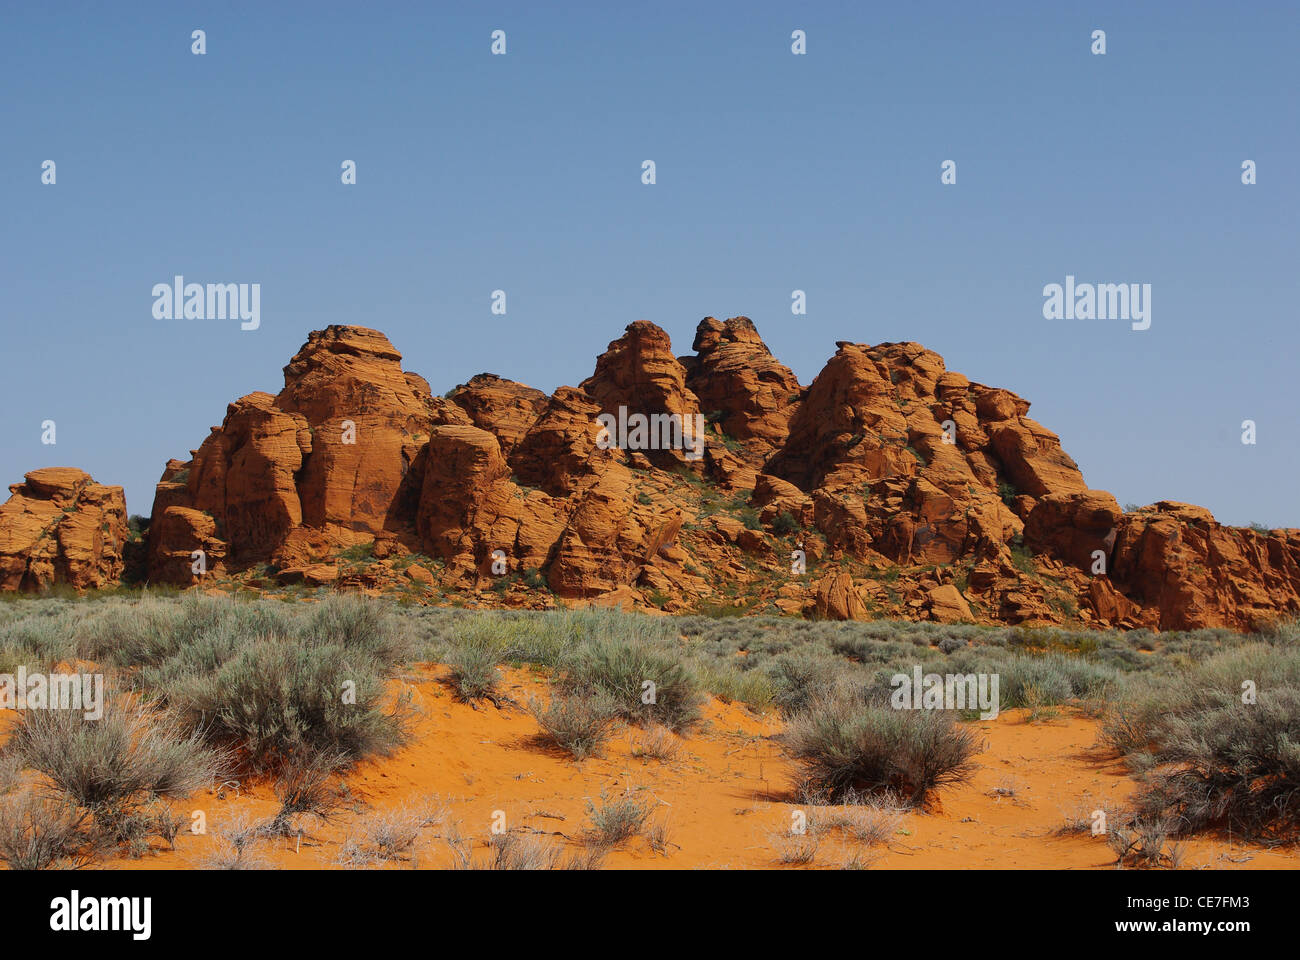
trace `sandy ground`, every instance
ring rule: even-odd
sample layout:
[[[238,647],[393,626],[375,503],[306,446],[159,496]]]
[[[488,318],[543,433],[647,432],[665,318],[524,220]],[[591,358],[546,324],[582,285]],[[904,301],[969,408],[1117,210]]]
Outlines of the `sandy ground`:
[[[710,700],[698,730],[678,742],[676,756],[661,760],[637,754],[646,734],[633,727],[621,731],[600,756],[578,763],[534,743],[538,725],[525,708],[530,697],[544,699],[549,685],[543,677],[526,669],[506,670],[502,691],[517,705],[461,704],[442,681],[443,668],[428,665],[399,684],[413,692],[418,713],[409,745],[391,757],[362,764],[346,777],[349,803],[332,822],[305,821],[308,837],[259,841],[257,853],[275,868],[336,867],[345,839],[361,835],[365,818],[393,810],[438,809],[438,819],[421,829],[413,857],[387,864],[391,867],[445,868],[454,862],[447,835],[472,838],[473,857],[486,863],[494,823],[512,832],[540,837],[572,856],[583,850],[581,835],[589,825],[588,805],[632,791],[654,807],[649,822],[666,824],[668,846],[656,853],[644,835],[607,854],[605,868],[789,868],[782,855],[806,844],[789,836],[795,810],[817,815],[794,799],[795,768],[772,740],[780,719],[755,715],[741,706]],[[1066,712],[1030,723],[1022,710],[974,724],[986,742],[970,782],[944,789],[932,810],[907,813],[884,843],[867,847],[834,830],[821,833],[812,862],[799,868],[837,868],[856,860],[878,868],[1110,868],[1115,859],[1104,839],[1085,832],[1061,833],[1068,818],[1086,818],[1096,808],[1118,809],[1134,788],[1122,767],[1097,747],[1097,721]],[[220,846],[219,829],[242,817],[267,818],[278,808],[270,784],[244,783],[195,795],[175,808],[177,815],[203,811],[207,835],[182,830],[174,850],[158,848],[142,858],[111,861],[108,868],[191,868]],[[1215,840],[1187,841],[1184,868],[1293,868],[1300,865],[1298,854]]]

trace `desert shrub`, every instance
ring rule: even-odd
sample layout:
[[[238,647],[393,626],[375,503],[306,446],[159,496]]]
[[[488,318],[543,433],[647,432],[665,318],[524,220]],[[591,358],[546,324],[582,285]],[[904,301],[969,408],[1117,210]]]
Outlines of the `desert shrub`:
[[[12,673],[18,666],[24,664],[31,668],[46,669],[60,662],[74,659],[77,654],[74,638],[83,618],[71,609],[60,609],[64,604],[49,606],[41,614],[25,616],[0,627],[0,672]]]
[[[220,620],[222,611],[230,602],[194,593],[177,602],[145,598],[134,604],[113,604],[88,621],[83,645],[89,659],[109,662],[122,667],[157,664],[181,650],[206,630],[215,627]]]
[[[12,675],[16,673],[19,667],[26,666],[28,670],[42,671],[53,667],[54,662],[44,658],[36,652],[28,648],[0,646],[0,673]]]
[[[597,754],[613,733],[618,724],[618,707],[609,695],[599,694],[590,697],[554,695],[545,706],[535,700],[530,701],[530,708],[541,729],[542,742],[555,746],[580,760]]]
[[[583,839],[588,845],[609,849],[620,846],[641,833],[651,811],[649,803],[629,793],[611,800],[602,795],[599,805],[588,800],[587,811],[591,825],[583,833]]]
[[[93,844],[88,815],[66,799],[42,796],[29,788],[5,798],[0,805],[0,857],[11,870],[38,870],[61,866],[80,866],[88,862],[87,847]]]
[[[413,637],[406,619],[390,610],[383,602],[353,594],[333,595],[312,606],[300,633],[314,642],[337,645],[350,652],[364,654],[380,665],[391,666],[409,659],[414,653]]]
[[[790,719],[783,737],[787,750],[801,765],[807,789],[831,800],[889,790],[913,805],[924,805],[929,793],[943,786],[965,780],[973,769],[972,757],[979,749],[975,736],[944,712],[923,710],[895,710],[879,696],[841,690],[817,699]]]
[[[742,703],[759,710],[765,709],[773,703],[774,690],[771,677],[762,670],[740,668],[734,663],[710,658],[696,664],[695,671],[701,688],[713,694],[723,701]]]
[[[213,669],[189,659],[185,667],[172,670],[164,688],[166,701],[180,711],[195,729],[204,729],[212,740],[236,748],[244,762],[255,769],[279,768],[288,758],[320,753],[339,755],[350,761],[375,753],[387,753],[403,740],[403,703],[383,708],[384,669],[367,655],[330,642],[293,641],[264,636],[243,645]]]
[[[687,728],[698,719],[702,698],[697,680],[679,659],[645,644],[620,640],[598,640],[585,643],[564,658],[562,666],[563,674],[559,685],[562,693],[590,697],[604,695],[614,704],[620,716],[634,724],[657,723],[675,730]],[[653,702],[645,703],[642,698],[650,696],[647,683],[653,684]]]
[[[1009,507],[1013,506],[1018,493],[1017,488],[1011,483],[1005,480],[999,479],[998,484],[998,494],[1004,503]]]
[[[374,559],[374,553],[375,545],[372,541],[351,546],[342,551],[337,556],[352,563],[366,563]]]
[[[553,666],[563,649],[573,644],[578,633],[575,627],[576,619],[569,610],[534,614],[512,611],[482,611],[460,616],[454,620],[449,630],[438,630],[436,638],[427,651],[429,658],[447,664],[452,657],[464,656],[481,661],[492,659],[494,665],[506,662],[533,663]],[[458,648],[469,653],[457,653]]]
[[[76,710],[25,711],[5,748],[27,767],[39,771],[81,807],[92,809],[100,819],[125,813],[132,806],[159,796],[184,796],[216,779],[225,758],[204,745],[201,731],[185,727],[174,715],[115,696],[107,696],[102,717],[92,721]]]
[[[498,645],[491,642],[456,642],[448,650],[445,656],[446,665],[449,669],[449,680],[458,697],[466,703],[482,699],[496,700],[496,690],[500,677],[498,668],[504,657],[504,650]]]
[[[1003,708],[1062,703],[1104,695],[1116,681],[1115,671],[1081,658],[1055,653],[1039,656],[1018,655],[1007,658],[996,665],[981,672],[996,672],[1000,674],[1000,698]]]
[[[831,694],[844,667],[842,661],[807,651],[795,653],[784,653],[770,660],[766,666],[766,672],[770,676],[773,690],[772,702],[787,716],[806,709],[814,700]]]
[[[789,511],[782,511],[774,517],[771,527],[774,533],[778,535],[788,535],[797,531],[802,528],[799,522]]]
[[[1167,822],[1179,835],[1216,827],[1265,841],[1293,840],[1300,826],[1300,659],[1294,642],[1259,644],[1221,653],[1179,674],[1151,676],[1130,687],[1103,724],[1103,739],[1127,757],[1143,781],[1136,805],[1145,820]],[[1242,702],[1245,681],[1254,683],[1255,701]]]

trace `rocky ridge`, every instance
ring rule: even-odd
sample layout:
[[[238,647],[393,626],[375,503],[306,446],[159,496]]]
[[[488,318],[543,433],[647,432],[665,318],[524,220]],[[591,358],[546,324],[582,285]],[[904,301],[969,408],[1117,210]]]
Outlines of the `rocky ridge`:
[[[690,356],[677,357],[664,330],[639,320],[598,357],[591,378],[547,394],[493,374],[481,374],[438,398],[379,331],[347,325],[315,331],[287,366],[280,393],[252,393],[234,402],[189,459],[169,461],[158,485],[148,535],[148,580],[189,585],[205,580],[239,590],[301,584],[399,592],[412,601],[537,607],[582,600],[674,612],[779,613],[839,618],[883,617],[1018,624],[1076,623],[1169,629],[1216,625],[1247,630],[1300,610],[1300,530],[1259,531],[1222,526],[1203,508],[1166,501],[1126,513],[1107,492],[1091,489],[1055,434],[1028,416],[1029,403],[1010,391],[971,382],[918,343],[838,344],[836,353],[807,387],[770,353],[750,319],[709,319],[698,325]],[[55,495],[35,471],[0,513],[0,586],[33,590],[56,580],[92,587],[120,575],[121,490],[64,478],[58,497],[85,503],[109,530],[97,540],[68,529],[69,548],[33,547],[34,531],[50,528]],[[670,423],[698,419],[706,425],[701,454],[653,441]],[[613,438],[596,418],[621,412],[648,417],[651,437]]]

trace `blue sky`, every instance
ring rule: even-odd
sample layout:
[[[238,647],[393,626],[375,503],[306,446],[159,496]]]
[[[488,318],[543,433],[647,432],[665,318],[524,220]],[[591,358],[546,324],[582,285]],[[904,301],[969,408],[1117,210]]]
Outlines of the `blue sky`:
[[[0,475],[9,484],[37,466],[74,465],[127,488],[129,510],[147,515],[164,462],[197,446],[237,396],[282,386],[281,369],[312,329],[347,322],[381,328],[438,393],[485,370],[550,390],[589,376],[597,354],[634,319],[658,322],[685,354],[700,317],[751,316],[773,351],[808,384],[841,341],[920,341],[969,378],[1019,392],[1079,463],[1088,482],[1129,503],[1175,498],[1208,506],[1223,522],[1299,526],[1295,397],[1300,249],[1300,10],[1295,3],[755,3],[6,4],[0,16],[0,261],[3,265]],[[180,274],[195,282],[260,282],[262,328],[245,333],[233,320],[154,320],[151,288]],[[1044,320],[1042,288],[1070,274],[1082,281],[1152,284],[1152,328],[1137,333],[1123,320]],[[791,315],[791,290],[807,291],[808,315]],[[489,54],[492,30],[506,30],[507,55]],[[1107,31],[1107,55],[1090,55],[1092,30]],[[507,291],[508,314],[490,314],[492,290]],[[191,55],[191,30],[206,30],[207,55]],[[957,161],[957,185],[940,184],[940,163]],[[1257,162],[1258,184],[1240,184],[1242,160]],[[1240,443],[1242,420],[1257,421],[1258,444]],[[791,55],[793,29],[806,30],[808,54]],[[340,184],[340,163],[357,162],[357,185]],[[40,443],[45,419],[57,421],[57,446]],[[57,185],[40,184],[45,159],[57,161]],[[641,184],[642,160],[656,161],[657,184]]]

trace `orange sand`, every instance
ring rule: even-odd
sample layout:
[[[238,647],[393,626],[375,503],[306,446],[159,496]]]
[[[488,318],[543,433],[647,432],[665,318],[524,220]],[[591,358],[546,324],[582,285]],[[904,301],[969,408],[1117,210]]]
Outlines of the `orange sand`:
[[[603,756],[578,763],[533,744],[538,725],[525,708],[530,697],[546,698],[547,680],[526,669],[506,669],[502,690],[517,706],[468,705],[458,701],[440,680],[445,670],[428,665],[398,685],[413,691],[419,713],[408,746],[390,758],[362,764],[346,778],[356,803],[331,824],[310,825],[311,841],[264,841],[259,849],[278,869],[331,867],[349,830],[369,813],[413,806],[431,796],[448,811],[447,821],[423,829],[417,866],[447,867],[453,859],[441,836],[449,820],[474,841],[475,859],[486,860],[494,812],[505,811],[507,829],[543,832],[572,853],[581,849],[576,838],[587,824],[586,802],[634,789],[655,806],[651,821],[667,821],[669,854],[654,854],[643,836],[608,854],[606,868],[773,868],[793,810],[804,809],[790,799],[794,767],[769,737],[781,727],[776,716],[760,717],[738,705],[709,700],[701,727],[681,742],[677,757],[665,762],[633,756],[631,747],[643,732],[627,728],[607,745]],[[1067,713],[1043,722],[1027,723],[1023,711],[1011,711],[992,721],[975,723],[987,743],[971,782],[942,790],[936,810],[909,813],[887,846],[874,847],[876,868],[1105,868],[1115,859],[1104,840],[1087,834],[1057,835],[1068,815],[1121,806],[1134,787],[1120,764],[1096,749],[1097,722]],[[178,815],[202,808],[207,818],[208,836],[181,833],[174,851],[160,849],[140,859],[111,861],[109,868],[186,868],[195,866],[213,840],[212,833],[236,813],[269,818],[278,807],[268,783],[201,793],[174,807]],[[1185,868],[1287,868],[1300,866],[1295,853],[1211,840],[1188,841]],[[812,866],[839,867],[855,845],[833,834],[821,841]]]

